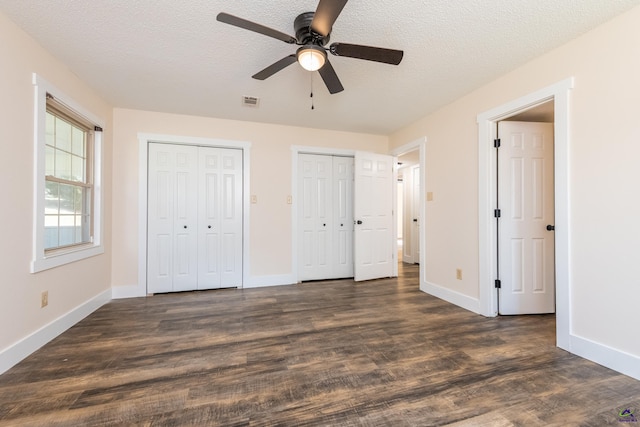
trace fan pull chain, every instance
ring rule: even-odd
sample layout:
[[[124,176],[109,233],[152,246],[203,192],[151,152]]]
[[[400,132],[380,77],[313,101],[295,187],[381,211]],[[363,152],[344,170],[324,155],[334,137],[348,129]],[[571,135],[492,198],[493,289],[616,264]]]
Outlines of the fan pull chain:
[[[311,110],[313,110],[315,109],[314,105],[313,94],[313,72],[311,72],[310,75],[310,90],[311,106]]]

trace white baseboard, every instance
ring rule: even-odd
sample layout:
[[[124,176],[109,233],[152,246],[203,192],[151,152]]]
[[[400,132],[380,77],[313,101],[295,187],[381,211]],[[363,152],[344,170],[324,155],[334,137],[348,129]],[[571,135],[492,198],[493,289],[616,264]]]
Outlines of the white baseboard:
[[[132,285],[128,286],[118,286],[112,287],[112,299],[121,299],[141,297],[145,297],[147,294],[145,288],[137,285]]]
[[[640,357],[621,351],[576,335],[570,335],[570,352],[601,365],[626,375],[635,379],[640,380]]]
[[[47,343],[111,300],[112,290],[108,289],[68,312],[7,348],[0,352],[0,374],[5,372]]]
[[[460,293],[428,282],[420,282],[420,290],[434,296],[473,312],[480,314],[480,304],[479,300]]]
[[[243,288],[254,288],[271,286],[284,285],[288,285],[297,283],[297,280],[290,274],[285,275],[277,275],[259,276],[255,276],[251,277],[248,281],[243,284]]]

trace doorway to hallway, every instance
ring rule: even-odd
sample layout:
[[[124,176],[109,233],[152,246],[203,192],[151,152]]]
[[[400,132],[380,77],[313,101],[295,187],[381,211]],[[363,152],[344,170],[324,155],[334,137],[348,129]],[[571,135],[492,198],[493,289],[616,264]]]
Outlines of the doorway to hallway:
[[[398,203],[397,207],[398,219],[398,243],[399,259],[408,264],[420,264],[420,227],[421,223],[420,200],[420,173],[419,150],[413,150],[398,157],[398,180],[397,199]]]
[[[478,241],[479,267],[479,287],[478,312],[486,316],[494,316],[498,315],[497,302],[497,291],[495,287],[496,273],[496,250],[495,246],[496,222],[494,217],[496,177],[495,166],[495,151],[493,144],[497,122],[550,101],[554,104],[554,207],[555,269],[556,343],[558,347],[571,351],[572,329],[570,296],[571,292],[570,271],[570,257],[569,172],[569,151],[570,134],[569,130],[570,96],[575,83],[572,76],[543,88],[478,114],[478,209],[479,231]]]

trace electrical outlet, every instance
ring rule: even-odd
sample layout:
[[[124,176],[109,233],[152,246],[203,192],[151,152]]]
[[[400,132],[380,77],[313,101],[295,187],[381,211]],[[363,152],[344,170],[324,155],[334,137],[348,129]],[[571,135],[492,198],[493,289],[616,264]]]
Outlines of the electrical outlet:
[[[251,195],[251,203],[253,204],[257,204],[257,195]]]
[[[43,308],[47,306],[48,304],[48,291],[44,291],[41,295],[41,308]]]
[[[458,280],[462,280],[462,269],[456,269],[456,279]]]
[[[287,204],[292,204],[292,197],[293,196],[289,195],[287,197]]]
[[[426,195],[426,201],[433,201],[433,192],[427,192]]]

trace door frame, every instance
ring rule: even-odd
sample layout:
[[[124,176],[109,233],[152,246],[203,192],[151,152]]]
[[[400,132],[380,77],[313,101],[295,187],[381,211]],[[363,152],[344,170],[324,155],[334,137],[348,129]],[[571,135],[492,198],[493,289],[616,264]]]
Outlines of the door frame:
[[[137,289],[134,296],[147,296],[147,225],[148,203],[147,195],[148,189],[148,143],[157,143],[200,146],[216,148],[224,148],[239,149],[243,151],[243,193],[242,197],[243,211],[243,224],[242,283],[241,288],[249,282],[249,252],[250,180],[250,142],[222,140],[209,138],[143,133],[138,133],[138,248],[138,278]]]
[[[574,86],[574,78],[570,77],[547,87],[477,115],[478,129],[478,174],[479,258],[479,305],[480,313],[490,317],[497,316],[497,290],[495,289],[497,245],[496,238],[496,223],[493,213],[496,203],[495,189],[497,184],[495,150],[493,143],[497,130],[497,122],[543,103],[553,100],[555,113],[554,124],[554,158],[555,172],[554,187],[555,209],[555,238],[556,294],[556,332],[557,346],[568,350],[570,345],[571,316],[570,293],[570,266],[569,169],[569,153],[570,137],[569,133],[570,93]]]
[[[390,151],[391,155],[397,157],[412,151],[418,150],[419,152],[419,201],[420,220],[422,225],[419,237],[419,250],[420,254],[419,258],[419,287],[421,291],[429,293],[430,288],[426,279],[426,261],[427,257],[426,250],[426,242],[427,238],[426,233],[425,221],[426,183],[426,153],[427,137],[424,136],[394,149]],[[394,192],[393,203],[397,205],[397,194],[394,193],[397,191],[397,186],[394,186]],[[397,262],[394,266],[394,271],[397,276]],[[397,235],[397,230],[393,232]],[[396,209],[394,204],[394,213]]]

